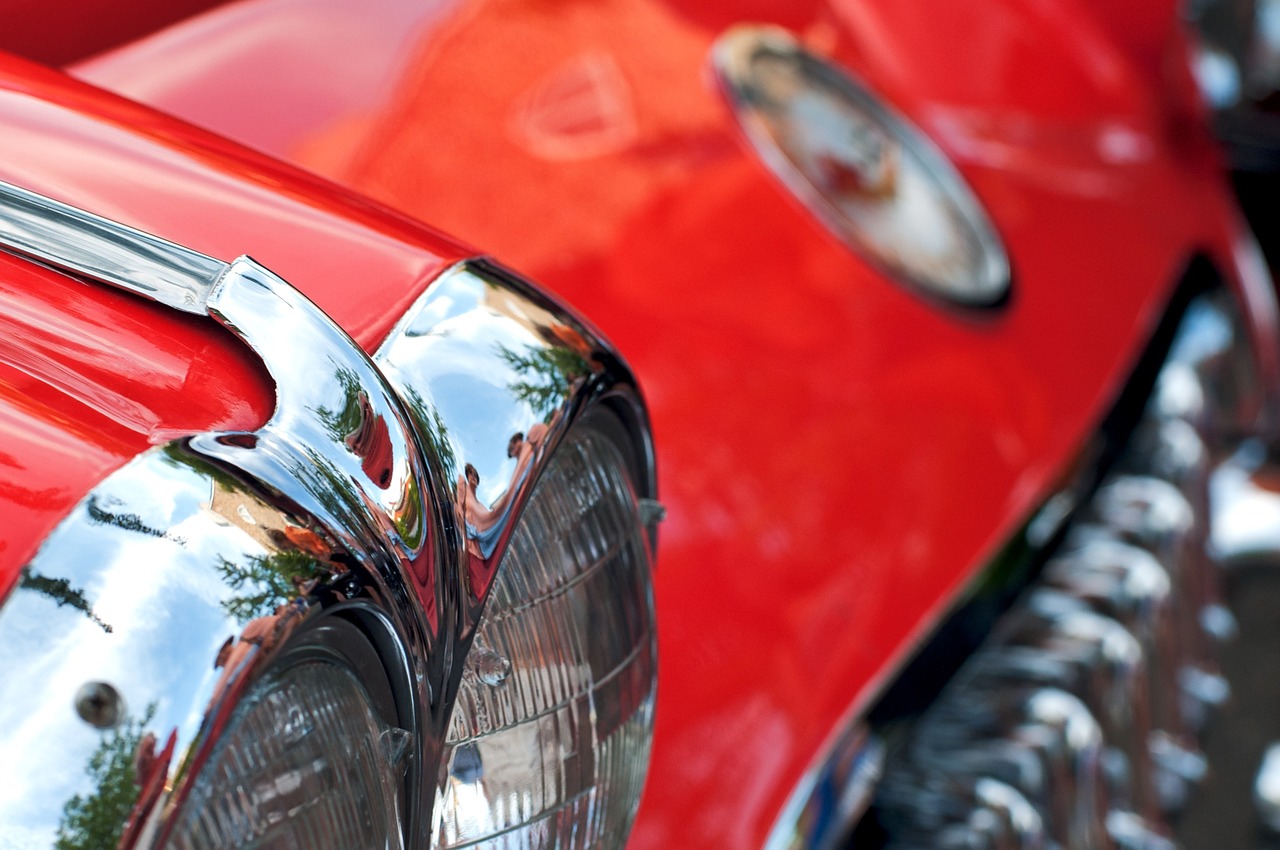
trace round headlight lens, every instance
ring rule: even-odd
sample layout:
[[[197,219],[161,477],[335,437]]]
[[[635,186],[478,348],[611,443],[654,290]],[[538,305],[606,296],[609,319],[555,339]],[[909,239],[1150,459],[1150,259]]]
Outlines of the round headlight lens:
[[[953,301],[973,305],[992,304],[1004,298],[1010,284],[1008,259],[980,204],[944,155],[916,128],[843,71],[805,49],[786,32],[772,27],[739,27],[720,38],[713,54],[714,67],[747,135],[767,165],[842,241],[898,278]]]
[[[475,844],[505,848],[622,847],[634,816],[648,764],[655,683],[654,629],[649,553],[626,463],[612,440],[592,428],[577,427],[564,439],[539,480],[506,552],[464,673],[447,738],[433,846],[443,849]]]
[[[242,700],[182,809],[167,846],[179,850],[224,850],[229,847],[280,850],[350,850],[354,848],[399,848],[403,846],[395,760],[397,732],[382,722],[360,680],[343,665],[324,660],[308,660],[271,675]]]

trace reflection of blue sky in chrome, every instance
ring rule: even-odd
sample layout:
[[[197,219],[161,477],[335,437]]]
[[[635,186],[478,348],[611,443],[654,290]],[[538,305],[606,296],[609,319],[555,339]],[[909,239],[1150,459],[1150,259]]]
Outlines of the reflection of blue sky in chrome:
[[[403,335],[395,337],[377,355],[389,378],[399,386],[411,385],[423,393],[450,425],[449,439],[457,457],[476,466],[482,480],[477,493],[484,504],[492,504],[510,484],[516,462],[506,457],[506,444],[513,433],[526,431],[542,418],[527,405],[513,402],[509,386],[521,377],[493,354],[500,345],[518,352],[543,347],[544,342],[519,323],[484,304],[490,288],[476,277],[460,275],[439,280],[403,328]]]
[[[0,644],[7,650],[0,658],[0,764],[36,766],[23,771],[23,782],[0,784],[0,850],[50,847],[65,803],[72,795],[92,792],[84,767],[102,737],[74,714],[74,692],[88,680],[108,680],[122,692],[130,714],[139,715],[156,702],[156,716],[149,728],[162,740],[175,726],[179,731],[179,755],[196,733],[216,678],[212,663],[220,643],[240,630],[216,605],[227,592],[212,568],[219,553],[235,559],[258,548],[241,530],[202,510],[211,495],[211,483],[198,472],[176,466],[155,450],[110,477],[99,490],[100,505],[113,512],[136,515],[147,527],[172,529],[165,539],[89,521],[82,506],[46,543],[32,567],[42,575],[66,578],[84,591],[96,614],[114,628],[110,635],[78,611],[30,591],[18,590],[0,611]]]
[[[31,850],[50,847],[66,801],[75,794],[92,793],[84,767],[102,737],[74,714],[75,691],[88,680],[106,680],[120,688],[134,717],[156,702],[156,715],[149,727],[162,741],[174,727],[180,732],[175,765],[198,730],[218,675],[211,665],[220,644],[240,630],[218,605],[229,593],[213,569],[219,554],[235,560],[260,549],[243,531],[203,509],[211,496],[211,482],[199,472],[180,466],[155,449],[112,476],[97,491],[101,507],[113,513],[136,515],[145,527],[170,529],[165,539],[90,522],[83,507],[46,542],[33,568],[43,576],[66,579],[84,591],[96,614],[115,629],[109,635],[82,613],[30,591],[17,591],[0,612],[0,766],[20,766],[22,782],[0,783],[0,850]],[[499,290],[468,274],[440,279],[377,356],[394,385],[416,389],[449,425],[449,442],[460,462],[472,462],[481,474],[480,499],[490,505],[509,486],[516,463],[505,455],[509,436],[526,431],[542,418],[526,404],[513,399],[509,387],[521,377],[494,353],[502,348],[521,353],[546,345],[531,329],[536,320],[514,296],[499,306],[516,314],[507,317],[488,300]]]

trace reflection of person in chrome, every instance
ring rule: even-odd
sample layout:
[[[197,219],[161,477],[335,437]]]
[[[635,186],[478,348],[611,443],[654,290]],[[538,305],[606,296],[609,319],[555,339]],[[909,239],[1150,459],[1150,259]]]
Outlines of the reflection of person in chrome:
[[[457,488],[456,502],[462,515],[468,554],[484,559],[490,557],[497,542],[501,526],[496,522],[497,516],[496,512],[484,506],[478,497],[477,490],[480,480],[478,472],[472,464],[466,463],[464,475],[459,477]]]
[[[511,482],[490,506],[485,506],[476,492],[481,479],[475,467],[468,463],[457,483],[455,504],[465,531],[465,544],[468,574],[473,593],[480,597],[486,592],[494,572],[491,559],[504,530],[513,505],[529,474],[548,433],[548,426],[540,422],[530,427],[527,435],[517,431],[508,441],[507,456],[516,460]]]
[[[301,618],[302,611],[293,600],[278,606],[272,614],[256,618],[248,622],[237,639],[229,639],[220,647],[214,662],[215,669],[222,668],[222,673],[214,687],[210,702],[210,709],[214,707],[245,665],[255,656],[268,651],[285,638]]]
[[[356,398],[358,422],[354,431],[344,435],[344,442],[359,459],[363,470],[376,485],[383,488],[387,487],[392,479],[395,458],[388,425],[385,419],[375,411],[366,392],[359,391]]]
[[[511,501],[519,491],[528,475],[534,460],[546,438],[549,427],[541,422],[529,427],[527,437],[518,432],[511,437],[508,444],[508,457],[515,458],[517,462],[510,485],[491,507],[494,512],[506,513]]]
[[[133,756],[134,779],[139,791],[133,806],[125,820],[121,837],[115,847],[152,847],[164,807],[163,802],[167,795],[166,784],[177,741],[177,728],[169,733],[164,747],[157,751],[158,740],[155,734],[149,731],[141,738]]]

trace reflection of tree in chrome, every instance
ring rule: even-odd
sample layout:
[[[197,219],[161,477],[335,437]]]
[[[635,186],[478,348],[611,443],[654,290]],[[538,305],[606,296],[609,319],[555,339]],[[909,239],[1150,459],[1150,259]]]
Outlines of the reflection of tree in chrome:
[[[496,346],[497,353],[521,378],[507,387],[517,398],[531,407],[536,415],[547,421],[571,394],[573,382],[591,373],[591,366],[585,358],[575,351],[564,347],[527,348],[519,352],[498,342]]]
[[[363,427],[365,418],[371,411],[366,402],[362,407],[360,402],[363,395],[359,377],[352,369],[339,367],[336,371],[334,377],[341,388],[343,401],[340,409],[335,410],[324,406],[316,406],[315,415],[324,426],[327,433],[336,442],[341,442],[360,431]]]
[[[91,521],[101,524],[111,525],[126,530],[157,538],[165,538],[168,534],[162,529],[156,528],[147,524],[136,514],[114,511],[104,505],[98,496],[93,495],[86,501],[86,511]]]
[[[113,627],[101,619],[93,610],[82,590],[70,584],[69,579],[45,577],[27,568],[23,573],[18,584],[19,588],[33,591],[49,598],[59,607],[69,606],[82,612],[107,633],[113,633]]]
[[[242,625],[257,617],[273,613],[277,607],[298,596],[295,579],[306,581],[326,578],[329,574],[316,558],[304,552],[286,550],[267,555],[251,556],[241,563],[221,558],[217,568],[225,583],[236,594],[221,601],[222,609]]]
[[[86,765],[86,771],[96,789],[86,796],[74,795],[64,805],[55,843],[56,850],[115,850],[130,812],[137,800],[140,790],[136,781],[135,757],[146,726],[154,717],[156,705],[152,703],[141,718],[129,718],[117,728],[105,734]]]
[[[426,444],[428,458],[442,474],[441,480],[451,481],[456,477],[459,471],[458,459],[450,439],[449,431],[438,409],[428,403],[413,386],[405,386],[402,397],[410,414],[418,425],[418,430],[422,439]]]

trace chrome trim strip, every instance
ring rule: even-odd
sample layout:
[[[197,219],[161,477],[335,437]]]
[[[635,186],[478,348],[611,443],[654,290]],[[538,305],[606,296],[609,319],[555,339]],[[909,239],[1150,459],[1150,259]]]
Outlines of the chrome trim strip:
[[[372,359],[298,290],[247,257],[226,265],[214,278],[192,276],[185,290],[115,281],[130,266],[122,261],[101,275],[52,242],[40,248],[42,259],[150,298],[199,306],[258,353],[277,385],[277,408],[267,424],[253,432],[199,434],[150,450],[104,480],[51,534],[0,611],[0,722],[0,815],[6,846],[48,847],[92,788],[92,757],[117,736],[151,734],[164,754],[130,811],[124,847],[158,844],[241,694],[258,680],[287,636],[329,610],[364,606],[393,645],[384,660],[403,684],[398,723],[416,734],[407,799],[408,846],[424,846],[445,730],[466,657],[491,581],[508,539],[548,457],[571,426],[590,409],[607,404],[617,412],[634,441],[640,496],[653,496],[652,454],[644,408],[630,371],[608,344],[558,304],[492,263],[470,260],[445,271],[416,302]],[[505,505],[488,557],[468,556],[457,483],[468,465],[480,473],[479,499]],[[105,737],[85,723],[75,709],[78,688],[103,680],[122,695],[127,721]],[[66,239],[84,221],[89,245],[119,227],[83,212],[53,227]],[[529,449],[519,465],[508,444],[517,430]]]
[[[794,790],[763,846],[763,850],[830,850],[847,837],[847,833],[862,816],[870,804],[883,773],[886,750],[881,740],[870,733],[863,722],[856,720],[848,723],[809,768]]]
[[[0,248],[131,292],[187,313],[202,315],[211,289],[228,264],[190,249],[21,188],[0,181]]]

